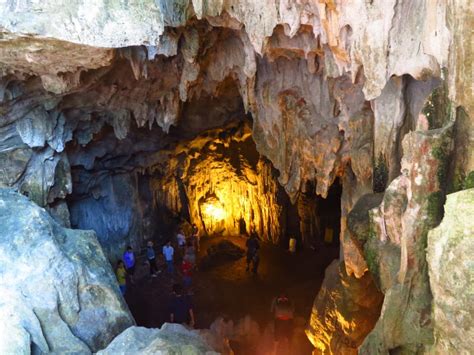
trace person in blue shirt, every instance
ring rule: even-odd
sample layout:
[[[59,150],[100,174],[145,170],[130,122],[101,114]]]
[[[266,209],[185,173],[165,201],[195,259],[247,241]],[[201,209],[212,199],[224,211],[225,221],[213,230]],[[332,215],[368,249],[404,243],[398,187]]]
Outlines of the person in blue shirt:
[[[173,274],[174,274],[174,249],[171,245],[171,241],[168,241],[165,246],[163,246],[162,252],[164,256],[166,262],[167,268],[168,273]]]
[[[153,241],[148,241],[147,245],[146,254],[147,260],[149,264],[150,268],[150,276],[153,277],[157,277],[158,273],[159,273],[156,262],[156,256],[155,251],[153,247]]]
[[[135,266],[136,262],[135,257],[133,250],[129,245],[123,255],[122,259],[125,265],[125,268],[127,272],[129,279],[132,284],[134,283],[134,278]]]

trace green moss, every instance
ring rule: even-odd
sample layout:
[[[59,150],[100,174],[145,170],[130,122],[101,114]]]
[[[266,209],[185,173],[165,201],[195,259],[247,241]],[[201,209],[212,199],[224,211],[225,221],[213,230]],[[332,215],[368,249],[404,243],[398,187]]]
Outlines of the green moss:
[[[374,192],[378,193],[379,192],[384,192],[386,188],[388,180],[388,170],[387,166],[386,161],[382,153],[380,151],[380,154],[376,163],[373,175],[373,188]]]
[[[467,189],[474,188],[474,171],[471,171],[465,179],[464,181],[463,188],[463,189]]]
[[[435,158],[439,161],[439,165],[437,173],[438,182],[441,189],[444,189],[446,186],[447,175],[449,144],[447,140],[443,140],[440,144],[433,147],[431,152],[434,158]]]
[[[429,125],[429,129],[435,129],[443,127],[448,121],[452,119],[453,111],[454,107],[451,100],[449,100],[448,95],[448,90],[445,81],[441,86],[435,89],[427,99],[426,103],[422,110],[423,114],[427,117]]]
[[[44,207],[46,203],[45,198],[44,189],[40,186],[36,184],[25,184],[21,186],[20,191],[23,195],[27,196],[30,200],[34,202],[38,205]]]
[[[375,228],[372,222],[370,220],[368,228],[368,234],[367,241],[364,245],[364,255],[368,268],[374,279],[374,280],[380,289],[380,276],[379,259],[377,243],[377,236]],[[372,219],[372,217],[369,218]]]
[[[429,227],[431,228],[437,225],[441,221],[443,213],[443,207],[445,200],[445,195],[440,191],[432,193],[428,196],[428,201],[427,212],[429,221],[428,222]]]
[[[370,272],[374,275],[379,275],[379,271],[378,258],[376,251],[369,247],[368,247],[366,248],[365,249],[365,255],[367,264]]]

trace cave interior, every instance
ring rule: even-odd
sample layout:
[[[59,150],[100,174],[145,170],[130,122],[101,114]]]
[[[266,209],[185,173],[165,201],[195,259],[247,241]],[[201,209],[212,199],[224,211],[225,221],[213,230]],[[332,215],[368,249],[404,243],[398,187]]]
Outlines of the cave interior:
[[[114,267],[128,245],[134,249],[141,264],[141,282],[124,297],[135,319],[130,316],[127,306],[121,305],[127,327],[87,342],[88,349],[101,350],[121,331],[135,323],[156,328],[166,322],[166,310],[149,299],[166,296],[171,284],[158,289],[146,272],[143,261],[147,243],[153,240],[158,254],[166,242],[176,243],[176,233],[181,229],[189,236],[194,223],[204,244],[198,258],[206,257],[207,248],[225,239],[244,249],[247,236],[256,235],[262,244],[261,274],[254,278],[245,271],[245,257],[196,273],[196,298],[204,314],[198,324],[206,329],[220,315],[244,318],[247,312],[263,323],[268,315],[264,306],[283,285],[298,302],[299,328],[305,352],[311,345],[322,351],[377,353],[413,353],[433,343],[430,313],[432,300],[426,252],[428,231],[438,226],[445,215],[446,194],[468,188],[472,178],[471,121],[465,109],[452,101],[450,74],[431,57],[405,70],[388,61],[382,75],[372,56],[360,52],[357,64],[349,53],[363,49],[351,46],[354,30],[348,25],[338,29],[339,43],[326,44],[311,25],[300,23],[292,30],[276,22],[257,47],[258,37],[226,12],[216,17],[190,18],[178,25],[165,25],[156,46],[115,44],[113,48],[86,45],[50,38],[11,37],[14,44],[3,53],[0,87],[0,130],[1,186],[19,192],[47,212],[64,231],[59,242],[70,242],[69,233],[93,230],[106,259]],[[80,316],[80,301],[63,303],[75,309],[64,313],[53,291],[53,309],[73,325]],[[123,301],[113,280],[103,281],[115,306]],[[90,281],[78,271],[82,280],[70,282],[79,288]],[[48,43],[47,51],[28,45],[30,40],[41,44]],[[236,298],[247,311],[234,312]],[[296,252],[288,251],[296,241]]]
[[[197,225],[201,236],[247,236],[255,233],[260,240],[288,248],[289,238],[295,238],[298,248],[317,248],[327,243],[335,245],[339,244],[341,186],[337,178],[325,198],[316,195],[314,183],[308,182],[292,200],[278,181],[279,174],[270,161],[258,153],[252,134],[252,116],[245,111],[235,80],[226,77],[213,95],[205,95],[185,102],[178,125],[170,127],[167,133],[159,126],[138,127],[135,119],[130,121],[126,136],[117,135],[117,129],[107,121],[108,112],[89,112],[90,121],[85,122],[65,148],[71,169],[72,191],[66,198],[72,228],[91,229],[96,232],[111,261],[117,261],[128,244],[137,250],[143,250],[150,239],[160,246],[175,236],[180,227],[189,235],[192,223]],[[121,77],[134,76],[130,67],[121,62]],[[77,110],[88,110],[74,107],[69,110],[77,115]],[[103,81],[112,81],[113,73]],[[55,200],[49,203],[54,207]]]

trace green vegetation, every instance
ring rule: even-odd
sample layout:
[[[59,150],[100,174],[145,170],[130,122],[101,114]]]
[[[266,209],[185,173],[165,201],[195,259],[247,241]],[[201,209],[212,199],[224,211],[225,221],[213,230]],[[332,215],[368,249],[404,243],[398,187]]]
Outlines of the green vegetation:
[[[381,152],[376,163],[373,175],[373,191],[377,193],[380,192],[384,192],[386,188],[388,180],[388,170],[386,162],[384,157],[382,153]]]
[[[443,206],[445,201],[445,197],[441,190],[436,192],[432,193],[428,196],[428,202],[427,211],[429,220],[428,225],[431,229],[441,221],[443,213]]]
[[[448,90],[445,81],[441,86],[435,89],[428,98],[421,112],[427,117],[429,125],[429,129],[435,129],[443,127],[452,117],[454,107],[451,101],[448,97]]]
[[[467,189],[474,188],[474,171],[471,171],[465,179],[464,181],[463,188],[463,189]]]

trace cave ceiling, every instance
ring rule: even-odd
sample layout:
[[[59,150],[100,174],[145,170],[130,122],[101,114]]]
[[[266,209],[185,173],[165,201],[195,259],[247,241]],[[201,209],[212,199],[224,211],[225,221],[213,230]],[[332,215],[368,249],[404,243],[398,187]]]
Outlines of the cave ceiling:
[[[26,193],[43,206],[62,200],[72,191],[70,164],[93,168],[96,157],[116,154],[117,161],[123,159],[106,133],[112,131],[117,139],[130,141],[127,162],[132,170],[142,168],[137,159],[143,150],[161,150],[171,139],[190,139],[209,129],[225,126],[231,122],[252,119],[252,133],[258,152],[270,160],[279,173],[279,181],[294,202],[307,181],[315,182],[316,193],[324,197],[337,177],[344,177],[342,235],[346,215],[361,195],[383,189],[400,174],[403,137],[412,130],[428,128],[420,114],[424,103],[431,91],[442,83],[456,106],[462,105],[468,114],[472,112],[472,71],[469,66],[472,55],[468,28],[473,19],[467,2],[461,0],[439,1],[356,1],[347,6],[344,2],[302,0],[297,2],[223,1],[192,0],[117,2],[112,7],[105,1],[63,1],[59,7],[57,1],[27,2],[4,0],[0,9],[0,152],[3,162],[1,183]],[[360,275],[368,268],[359,257],[346,254],[346,265],[351,269]],[[103,142],[84,155],[71,153],[102,138]],[[130,132],[136,128],[147,128],[154,140]],[[466,156],[460,169],[472,170],[474,158]],[[405,16],[415,12],[420,16]]]

